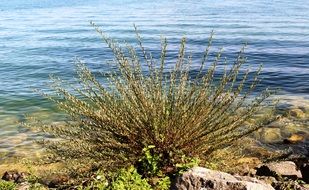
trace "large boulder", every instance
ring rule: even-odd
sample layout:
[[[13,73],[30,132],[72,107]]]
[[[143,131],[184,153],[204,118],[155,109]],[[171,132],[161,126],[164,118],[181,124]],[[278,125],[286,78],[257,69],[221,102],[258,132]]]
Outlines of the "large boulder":
[[[292,179],[302,178],[302,176],[301,171],[297,169],[297,167],[295,163],[291,161],[282,161],[280,162],[273,162],[261,165],[258,169],[257,167],[256,175],[263,176],[273,176],[275,177],[279,176],[286,177]]]
[[[171,189],[174,190],[232,190],[274,190],[271,185],[269,185],[261,181],[254,178],[248,177],[244,178],[240,177],[235,177],[227,173],[212,170],[200,167],[194,167],[181,175],[181,176],[177,177],[173,183]]]

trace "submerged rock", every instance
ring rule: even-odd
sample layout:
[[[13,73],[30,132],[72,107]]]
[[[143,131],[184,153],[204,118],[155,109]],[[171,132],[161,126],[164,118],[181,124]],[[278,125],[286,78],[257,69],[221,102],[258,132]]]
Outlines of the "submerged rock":
[[[292,123],[288,124],[287,126],[283,127],[281,132],[284,137],[288,137],[292,135],[293,134],[295,134],[302,131],[302,127],[299,126],[299,125]]]
[[[266,127],[268,128],[264,128],[261,135],[261,140],[266,143],[269,143],[278,142],[282,139],[281,132],[280,128],[272,128]]]
[[[285,138],[283,142],[287,144],[294,144],[299,143],[304,141],[305,139],[304,135],[298,134],[294,134],[290,136],[290,137],[286,139]]]
[[[231,190],[275,190],[271,186],[255,178],[247,177],[235,176],[237,177],[231,175],[227,173],[216,171],[200,167],[194,167],[180,176],[176,178],[171,188],[173,190]]]
[[[305,113],[300,109],[299,108],[295,108],[293,109],[292,109],[288,111],[288,115],[289,115],[296,118],[304,118],[305,117]]]

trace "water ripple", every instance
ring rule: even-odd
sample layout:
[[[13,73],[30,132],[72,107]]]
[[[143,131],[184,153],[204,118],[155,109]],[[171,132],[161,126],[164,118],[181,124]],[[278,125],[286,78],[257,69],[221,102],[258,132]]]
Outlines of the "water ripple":
[[[16,122],[22,120],[24,114],[40,111],[51,108],[51,104],[43,100],[32,91],[31,87],[47,90],[48,75],[53,73],[67,79],[71,79],[74,72],[72,63],[75,57],[82,57],[95,71],[105,69],[103,62],[112,58],[112,54],[101,41],[99,37],[89,25],[90,20],[95,21],[105,32],[121,41],[125,41],[135,44],[135,35],[133,31],[133,22],[137,25],[144,39],[146,48],[153,50],[154,57],[159,57],[160,47],[160,35],[167,36],[169,43],[169,59],[175,58],[181,36],[188,36],[188,52],[192,52],[194,65],[198,65],[211,30],[215,30],[214,51],[224,46],[224,55],[231,63],[244,42],[250,44],[246,50],[249,64],[255,69],[261,62],[264,66],[262,88],[267,86],[280,88],[282,93],[303,96],[307,96],[309,92],[309,3],[305,0],[268,1],[264,0],[225,0],[221,1],[201,0],[196,1],[174,0],[151,1],[125,0],[90,0],[86,1],[78,0],[31,0],[27,1],[11,0],[0,4],[0,103],[1,131],[0,136],[13,136],[18,134]],[[8,149],[18,145],[10,146],[6,143],[0,144],[0,148]]]

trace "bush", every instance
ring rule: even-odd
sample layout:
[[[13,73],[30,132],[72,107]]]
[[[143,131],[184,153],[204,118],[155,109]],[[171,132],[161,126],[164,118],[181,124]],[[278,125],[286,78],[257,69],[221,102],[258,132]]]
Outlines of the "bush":
[[[236,141],[265,125],[267,115],[256,124],[245,124],[246,121],[263,108],[265,100],[272,92],[267,89],[251,99],[252,93],[260,81],[259,76],[261,68],[256,71],[247,70],[241,73],[240,69],[246,61],[243,47],[240,51],[235,62],[231,65],[221,60],[221,50],[216,56],[213,62],[207,65],[212,39],[212,34],[202,58],[201,63],[197,71],[191,71],[191,57],[186,54],[186,38],[182,38],[180,45],[178,56],[173,67],[169,70],[167,64],[168,60],[167,40],[163,38],[160,58],[156,59],[145,50],[138,32],[136,32],[140,50],[136,50],[133,46],[119,44],[102,32],[96,25],[91,23],[114,54],[116,70],[108,72],[102,75],[94,74],[78,59],[76,65],[78,77],[76,85],[72,85],[52,75],[51,87],[55,93],[41,93],[53,101],[71,117],[65,125],[48,126],[41,124],[40,129],[46,133],[62,140],[46,140],[42,141],[46,148],[58,158],[84,160],[90,160],[111,171],[134,165],[144,177],[151,177],[159,174],[166,175],[174,174],[177,170],[177,166],[186,166],[188,159],[183,158],[206,159],[213,151],[230,146]],[[219,63],[225,67],[221,74],[217,70]],[[145,149],[150,148],[147,153],[149,158],[145,166]],[[105,77],[109,78],[108,84],[100,82]]]

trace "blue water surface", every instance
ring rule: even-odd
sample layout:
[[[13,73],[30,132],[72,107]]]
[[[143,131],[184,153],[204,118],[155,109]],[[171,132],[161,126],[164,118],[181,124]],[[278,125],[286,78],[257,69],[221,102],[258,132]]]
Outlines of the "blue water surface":
[[[30,87],[41,89],[47,89],[46,84],[49,74],[55,74],[66,79],[72,78],[74,71],[73,63],[76,56],[82,58],[92,69],[106,70],[103,63],[107,60],[112,58],[112,54],[100,40],[99,36],[90,25],[88,21],[94,21],[109,35],[116,38],[120,41],[134,42],[133,23],[137,25],[148,49],[153,51],[156,57],[160,49],[160,35],[168,37],[169,44],[168,48],[172,55],[176,53],[180,39],[184,34],[188,39],[188,52],[192,54],[194,64],[198,65],[203,51],[207,44],[207,40],[211,31],[215,31],[213,51],[224,47],[224,56],[232,63],[243,43],[248,43],[247,54],[249,64],[254,69],[262,62],[264,66],[262,88],[268,86],[282,89],[279,93],[296,95],[302,97],[308,97],[309,93],[309,2],[305,0],[224,0],[220,1],[206,0],[163,0],[159,1],[147,0],[140,1],[136,0],[12,0],[0,2],[0,118],[15,115],[19,121],[25,114],[30,113],[37,109],[48,109],[51,105],[48,101],[40,101],[40,96],[33,92]],[[0,132],[0,136],[7,136],[6,124],[1,121],[0,126],[3,132]]]

